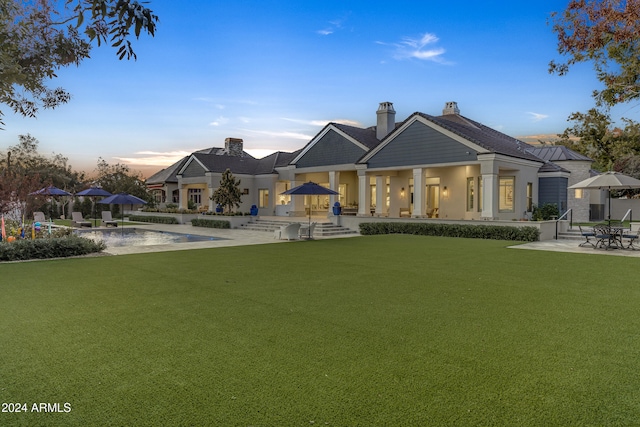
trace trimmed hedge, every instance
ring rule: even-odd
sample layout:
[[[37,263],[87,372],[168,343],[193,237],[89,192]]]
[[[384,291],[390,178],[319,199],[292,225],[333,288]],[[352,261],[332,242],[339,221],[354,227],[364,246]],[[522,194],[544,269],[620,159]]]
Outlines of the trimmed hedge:
[[[198,219],[194,219],[191,221],[191,225],[196,227],[217,228],[223,229],[227,229],[231,228],[230,222],[225,220],[218,220]]]
[[[150,223],[167,224],[179,224],[178,220],[175,217],[155,216],[133,215],[129,215],[129,221],[146,222]]]
[[[96,242],[90,239],[73,235],[57,238],[47,238],[32,240],[18,240],[14,242],[4,242],[0,243],[0,261],[20,261],[32,259],[42,259],[66,257],[79,256],[103,251],[106,247],[105,242]]]
[[[484,225],[460,224],[425,223],[375,222],[377,223],[360,223],[360,233],[364,235],[387,234],[406,234],[434,236],[474,238],[498,240],[523,241],[531,242],[539,240],[540,230],[536,227],[528,226],[522,227],[506,226]]]

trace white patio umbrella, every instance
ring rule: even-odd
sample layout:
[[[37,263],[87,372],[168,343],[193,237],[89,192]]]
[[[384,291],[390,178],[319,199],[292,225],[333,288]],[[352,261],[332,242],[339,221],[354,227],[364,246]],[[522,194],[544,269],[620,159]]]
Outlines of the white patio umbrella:
[[[640,188],[640,180],[614,171],[609,171],[602,174],[586,179],[568,187],[570,189],[608,189],[608,197],[609,201],[608,217],[609,225],[611,220],[611,189],[631,189]]]

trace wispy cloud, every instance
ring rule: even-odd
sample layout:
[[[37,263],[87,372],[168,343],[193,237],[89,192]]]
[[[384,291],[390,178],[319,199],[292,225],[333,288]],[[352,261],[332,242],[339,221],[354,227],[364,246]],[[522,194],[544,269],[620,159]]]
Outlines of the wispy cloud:
[[[307,125],[322,127],[326,125],[331,122],[353,126],[361,126],[361,123],[359,122],[347,119],[323,120],[306,120],[287,118],[281,118],[284,120],[296,123]]]
[[[229,119],[223,116],[221,116],[208,124],[211,126],[220,126],[228,123],[229,121]]]
[[[398,60],[413,59],[428,61],[444,64],[450,64],[450,62],[446,61],[443,56],[446,51],[444,48],[435,46],[439,40],[437,36],[431,33],[426,33],[417,38],[409,37],[403,37],[401,41],[392,43],[378,41],[377,44],[394,47],[395,51],[393,57]]]
[[[133,153],[140,157],[113,157],[117,160],[128,165],[165,167],[173,164],[182,158],[192,153],[189,151],[173,151],[165,152],[143,151]]]
[[[530,115],[533,122],[538,122],[545,119],[549,117],[548,115],[532,112],[528,112],[526,113]]]
[[[305,133],[282,131],[259,131],[248,129],[243,129],[243,131],[251,133],[265,136],[273,138],[281,138],[302,140],[309,141],[314,135],[303,134]]]
[[[322,29],[316,31],[316,33],[323,36],[327,36],[332,34],[338,30],[342,29],[344,27],[344,23],[347,19],[347,17],[342,17],[344,18],[340,18],[329,21],[328,26]]]

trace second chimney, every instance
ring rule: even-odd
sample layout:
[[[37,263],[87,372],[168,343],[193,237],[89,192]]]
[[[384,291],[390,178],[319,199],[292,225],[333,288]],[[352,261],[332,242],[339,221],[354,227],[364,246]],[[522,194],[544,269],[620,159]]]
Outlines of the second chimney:
[[[395,111],[391,102],[381,102],[377,111],[377,118],[376,135],[377,139],[381,140],[385,137],[395,129]]]

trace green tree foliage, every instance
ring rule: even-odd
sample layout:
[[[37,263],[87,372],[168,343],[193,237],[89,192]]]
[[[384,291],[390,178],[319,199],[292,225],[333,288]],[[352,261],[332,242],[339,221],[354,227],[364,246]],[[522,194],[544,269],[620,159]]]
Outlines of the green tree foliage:
[[[563,13],[552,13],[553,30],[558,36],[558,53],[570,57],[564,64],[551,61],[549,71],[561,75],[566,74],[573,65],[583,62],[589,62],[593,64],[598,80],[604,85],[604,89],[593,91],[598,105],[613,105],[640,98],[640,0],[571,0]]]
[[[96,172],[97,176],[93,184],[99,186],[110,193],[115,194],[124,192],[135,196],[149,202],[152,202],[152,197],[147,191],[144,180],[139,172],[131,171],[128,166],[118,163],[114,165],[110,165],[104,159],[99,158],[97,165]]]
[[[224,209],[226,213],[231,213],[234,207],[236,208],[240,207],[241,193],[239,186],[241,182],[240,179],[236,179],[228,168],[222,175],[219,187],[214,192],[211,198],[215,203],[221,205]]]
[[[30,135],[20,135],[18,144],[10,147],[5,151],[0,152],[0,173],[2,177],[0,181],[0,211],[7,213],[18,209],[24,215],[28,216],[35,210],[42,210],[48,213],[53,205],[50,200],[42,196],[31,196],[30,193],[47,186],[52,185],[73,193],[81,188],[84,178],[84,174],[72,170],[67,158],[59,154],[54,153],[50,158],[39,153],[38,149],[39,141]],[[67,200],[61,200],[64,204]]]
[[[566,129],[563,133],[558,135],[561,139],[556,143],[563,145],[587,156],[594,160],[594,168],[601,171],[613,170],[640,178],[640,123],[627,119],[621,119],[625,124],[624,128],[612,127],[612,121],[609,115],[594,108],[585,113],[572,113],[568,120],[573,122],[573,126]]]
[[[74,64],[78,65],[90,55],[91,43],[108,44],[115,48],[119,59],[137,58],[130,42],[131,32],[138,38],[141,32],[155,35],[157,18],[150,9],[133,0],[36,0],[30,1],[0,0],[0,103],[8,106],[15,112],[27,117],[35,117],[40,108],[53,108],[69,101],[71,95],[62,88],[52,88],[48,86],[50,80],[55,78],[58,70]],[[0,109],[0,126],[3,113]]]

